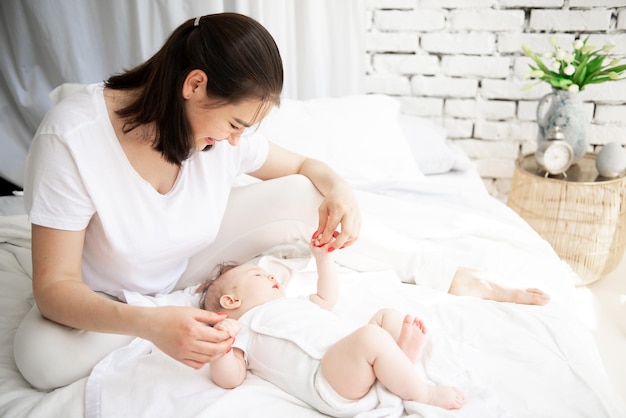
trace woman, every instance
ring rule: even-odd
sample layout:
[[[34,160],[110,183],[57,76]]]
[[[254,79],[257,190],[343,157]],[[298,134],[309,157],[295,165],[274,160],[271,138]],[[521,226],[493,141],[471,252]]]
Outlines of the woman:
[[[322,163],[296,155],[258,138],[244,138],[279,100],[283,82],[281,58],[271,35],[259,24],[246,16],[225,13],[189,20],[174,31],[160,51],[142,65],[74,95],[51,110],[35,135],[27,163],[25,202],[32,222],[33,259],[33,290],[37,307],[28,315],[16,337],[16,361],[23,375],[37,388],[48,389],[68,384],[88,374],[97,361],[135,336],[143,337],[177,360],[197,369],[223,353],[233,344],[227,334],[206,326],[224,318],[220,315],[192,308],[172,307],[145,310],[117,302],[125,289],[150,294],[170,292],[186,267],[189,257],[211,243],[217,235],[234,177],[245,172],[264,180],[295,174],[307,176],[325,197],[319,211],[329,214],[322,217],[319,230],[327,240],[340,224],[339,245],[350,245],[358,233],[360,221],[353,194],[344,181]]]
[[[290,233],[283,223],[277,232],[266,230],[286,219],[310,221],[317,207],[319,238],[324,243],[335,237],[335,248],[350,246],[360,233],[360,216],[354,195],[346,183],[326,164],[290,152],[254,135],[255,127],[279,101],[283,80],[281,58],[273,38],[259,23],[243,15],[224,13],[188,20],[174,31],[161,49],[144,64],[107,80],[104,84],[92,85],[58,104],[45,116],[31,144],[25,179],[25,201],[32,225],[33,291],[36,304],[18,329],[15,339],[15,361],[24,377],[36,388],[47,390],[68,384],[89,374],[94,365],[112,351],[138,336],[152,342],[162,351],[190,367],[199,368],[224,354],[234,342],[226,333],[209,326],[224,319],[224,315],[188,307],[139,308],[122,303],[125,291],[155,294],[171,292],[185,272],[186,281],[196,278],[187,263],[197,252],[205,265],[225,259],[245,260],[265,245],[278,242]],[[495,295],[482,293],[471,274],[456,275],[453,288],[487,298]],[[244,172],[267,181],[230,193],[233,179]],[[255,241],[255,237],[273,235],[269,240]],[[204,265],[196,271],[209,271]]]

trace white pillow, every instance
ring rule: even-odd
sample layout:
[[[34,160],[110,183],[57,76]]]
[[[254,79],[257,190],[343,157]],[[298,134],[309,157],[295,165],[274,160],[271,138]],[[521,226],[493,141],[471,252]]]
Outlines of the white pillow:
[[[284,99],[279,108],[274,109],[260,125],[259,132],[265,135],[271,142],[298,153],[324,161],[328,164],[354,186],[399,181],[413,181],[425,178],[413,158],[398,120],[400,103],[391,97],[383,95],[358,95],[333,98],[314,99],[302,101]]]
[[[424,118],[405,114],[399,115],[399,122],[412,153],[413,157],[422,173],[426,175],[445,173],[452,170],[463,171],[470,169],[473,165],[467,156],[462,152],[451,147],[447,141],[447,132],[444,127]]]

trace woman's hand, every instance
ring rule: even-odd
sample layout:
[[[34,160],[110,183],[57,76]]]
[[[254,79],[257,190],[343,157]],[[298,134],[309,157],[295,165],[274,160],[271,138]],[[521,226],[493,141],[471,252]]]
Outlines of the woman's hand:
[[[319,216],[319,224],[317,230],[318,234],[315,239],[322,245],[330,243],[334,238],[334,241],[329,248],[330,251],[352,245],[358,238],[361,226],[361,217],[356,198],[351,188],[345,182],[337,182],[326,194],[318,210]]]
[[[324,197],[318,211],[319,215],[318,236],[322,244],[328,244],[336,231],[340,233],[336,237],[335,245],[328,248],[337,249],[342,248],[353,244],[359,236],[361,224],[361,218],[356,197],[350,187],[333,169],[323,162],[312,158],[308,158],[290,151],[270,142],[268,154],[266,161],[260,169],[249,174],[262,180],[266,180],[294,174],[299,174],[307,176]]]
[[[223,356],[232,346],[234,339],[227,331],[208,326],[218,324],[226,319],[226,315],[189,307],[166,306],[166,307],[147,308],[147,324],[140,336],[154,343],[159,349],[173,358],[192,368],[197,369],[214,360]]]
[[[315,231],[309,243],[309,249],[315,260],[319,261],[323,261],[328,259],[332,260],[332,256],[329,250],[331,247],[334,248],[334,242],[339,233],[335,231],[330,241],[324,244],[319,240],[319,232]]]

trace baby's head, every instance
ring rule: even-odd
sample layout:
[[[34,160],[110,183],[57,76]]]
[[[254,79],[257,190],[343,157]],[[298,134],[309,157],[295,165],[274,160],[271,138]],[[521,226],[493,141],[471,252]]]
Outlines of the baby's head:
[[[229,287],[229,280],[223,276],[229,271],[241,265],[240,263],[230,262],[225,262],[216,266],[210,278],[206,281],[198,288],[197,292],[201,292],[200,305],[201,308],[212,312],[217,312],[221,311],[220,300],[221,295],[226,294]]]
[[[280,283],[275,277],[256,265],[249,264],[224,263],[217,266],[214,277],[203,284],[198,290],[202,292],[201,307],[206,310],[214,312],[226,312],[229,317],[237,319],[251,308],[259,305],[286,296]]]

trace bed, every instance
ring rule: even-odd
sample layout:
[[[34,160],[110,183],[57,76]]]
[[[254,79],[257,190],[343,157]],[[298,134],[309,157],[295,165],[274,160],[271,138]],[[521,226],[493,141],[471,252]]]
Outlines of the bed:
[[[381,94],[303,101],[285,101],[279,110],[272,113],[259,130],[281,145],[329,162],[355,187],[369,234],[364,243],[382,254],[378,258],[345,250],[336,256],[341,280],[341,296],[335,312],[357,326],[380,307],[393,307],[423,318],[428,327],[427,342],[415,368],[429,382],[459,386],[467,396],[463,409],[450,411],[401,400],[377,386],[381,405],[362,417],[626,417],[626,408],[610,384],[592,336],[578,317],[573,303],[575,274],[521,218],[487,192],[471,161],[447,142],[444,129],[429,120],[400,114],[400,102]],[[250,375],[242,386],[230,391],[215,387],[207,377],[207,367],[196,371],[173,361],[140,338],[104,359],[87,378],[48,393],[35,391],[20,375],[14,363],[12,339],[21,320],[32,304],[29,227],[20,196],[0,197],[0,416],[13,417],[166,417],[318,417],[323,416],[263,380]],[[459,264],[489,272],[494,280],[520,287],[537,287],[551,294],[552,301],[545,307],[517,305],[449,295],[439,288],[412,284],[442,278]],[[315,285],[315,273],[303,242],[293,242],[263,251],[251,261],[279,271],[290,295],[309,293]],[[171,296],[130,298],[130,304],[197,304],[194,283],[182,283]],[[243,176],[233,187],[245,187],[254,180]]]

